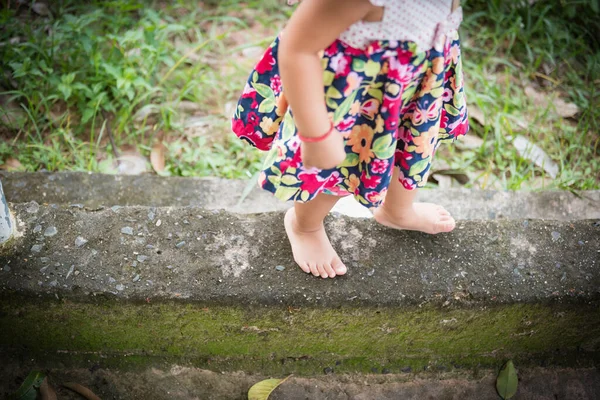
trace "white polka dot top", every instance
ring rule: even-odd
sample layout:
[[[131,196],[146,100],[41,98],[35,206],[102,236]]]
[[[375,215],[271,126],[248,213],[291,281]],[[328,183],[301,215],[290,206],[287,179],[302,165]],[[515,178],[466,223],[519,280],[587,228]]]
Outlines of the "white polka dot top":
[[[340,35],[340,40],[352,47],[362,49],[366,48],[371,41],[380,40],[403,41],[411,41],[416,43],[419,50],[428,50],[434,47],[441,49],[444,35],[457,30],[462,20],[462,11],[460,7],[451,12],[452,0],[369,0],[372,4],[384,8],[382,21],[374,22],[360,21],[352,25]],[[293,0],[289,3],[297,3]]]

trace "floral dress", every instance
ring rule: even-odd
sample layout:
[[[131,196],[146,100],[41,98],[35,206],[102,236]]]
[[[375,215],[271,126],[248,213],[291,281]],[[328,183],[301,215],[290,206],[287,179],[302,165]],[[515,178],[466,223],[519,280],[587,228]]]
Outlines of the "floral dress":
[[[259,185],[284,201],[309,201],[320,193],[341,196],[352,195],[366,207],[378,207],[384,199],[395,166],[399,168],[399,180],[405,189],[414,189],[425,185],[436,149],[443,142],[452,141],[468,131],[468,125],[460,48],[457,29],[463,14],[460,8],[451,13],[449,0],[370,0],[373,4],[384,7],[384,16],[381,22],[360,22],[352,26],[322,52],[322,59],[325,103],[335,128],[344,135],[346,158],[342,164],[331,169],[304,168],[300,151],[300,144],[292,113],[285,98],[277,64],[279,37],[269,47],[250,75],[232,120],[232,129],[237,136],[267,153],[259,179]],[[436,10],[423,10],[426,6]]]

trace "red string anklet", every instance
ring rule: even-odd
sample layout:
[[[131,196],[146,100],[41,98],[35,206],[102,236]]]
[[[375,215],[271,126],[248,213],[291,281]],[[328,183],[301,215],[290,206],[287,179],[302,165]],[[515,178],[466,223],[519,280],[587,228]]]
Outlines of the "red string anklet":
[[[330,136],[334,129],[334,125],[332,121],[330,127],[326,133],[320,136],[316,137],[308,137],[304,136],[299,133],[298,134],[299,139],[304,142],[310,143],[314,143],[323,141],[327,139]]]

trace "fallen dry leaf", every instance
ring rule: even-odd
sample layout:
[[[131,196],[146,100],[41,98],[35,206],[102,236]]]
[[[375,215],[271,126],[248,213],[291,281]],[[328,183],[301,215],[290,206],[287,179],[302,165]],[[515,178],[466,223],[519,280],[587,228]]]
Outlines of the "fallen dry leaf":
[[[535,163],[539,167],[543,168],[552,178],[556,178],[559,171],[558,165],[538,146],[532,143],[526,138],[523,136],[519,135],[514,138],[513,143],[519,154],[524,158]]]
[[[486,125],[486,121],[485,116],[482,110],[478,107],[474,105],[469,105],[468,108],[468,114],[471,119],[473,119],[478,122],[481,126],[485,126]]]
[[[430,175],[430,180],[437,184],[439,189],[446,189],[451,187],[452,185],[452,178],[448,176],[441,175],[435,174]]]
[[[484,143],[483,139],[479,137],[474,134],[469,134],[460,137],[455,143],[458,148],[463,149],[479,149]]]
[[[560,117],[565,118],[570,118],[574,116],[580,112],[578,106],[572,103],[569,103],[560,98],[556,98],[553,102],[556,112]]]
[[[164,171],[165,167],[165,154],[166,148],[162,142],[157,142],[153,147],[151,151],[150,158],[151,164],[156,173],[160,173]]]
[[[57,400],[57,397],[56,393],[53,388],[49,383],[47,377],[46,377],[40,386],[40,390],[41,400]]]
[[[79,394],[88,400],[102,400],[97,396],[89,389],[77,383],[72,382],[68,382],[63,384],[63,386]]]
[[[545,109],[552,105],[552,109],[551,110],[557,117],[568,118],[575,116],[579,112],[579,108],[573,103],[569,103],[558,97],[558,93],[551,93],[547,94],[538,91],[531,86],[527,86],[524,90],[526,96],[530,98],[535,106]]]
[[[14,158],[9,158],[3,163],[5,164],[0,165],[0,169],[8,171],[18,171],[23,169],[23,167],[19,160]]]
[[[34,12],[42,16],[44,16],[49,15],[49,11],[48,7],[45,3],[37,2],[35,3],[33,3],[31,7]]]

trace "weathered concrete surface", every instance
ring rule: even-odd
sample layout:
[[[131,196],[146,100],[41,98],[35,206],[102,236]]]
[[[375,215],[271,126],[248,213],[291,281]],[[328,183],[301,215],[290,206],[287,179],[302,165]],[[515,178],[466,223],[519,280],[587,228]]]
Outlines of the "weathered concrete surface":
[[[553,221],[461,221],[456,230],[449,234],[435,236],[384,228],[369,220],[344,217],[328,218],[327,225],[333,244],[349,267],[348,275],[332,280],[325,280],[304,274],[294,265],[282,224],[282,213],[245,216],[196,208],[155,208],[133,207],[108,209],[92,212],[66,206],[41,206],[36,203],[14,205],[20,235],[0,250],[0,292],[44,293],[77,300],[85,299],[92,294],[105,294],[119,298],[142,299],[149,297],[167,299],[179,298],[221,304],[280,304],[340,306],[350,302],[376,306],[397,306],[452,301],[492,304],[522,302],[542,302],[550,300],[596,302],[600,295],[600,222],[587,220],[568,223]],[[275,270],[277,266],[285,267],[284,271]]]
[[[242,205],[237,204],[248,182],[208,178],[163,178],[151,175],[131,176],[120,176],[80,173],[9,173],[0,171],[0,178],[3,182],[8,200],[13,203],[34,202],[52,204],[79,204],[92,209],[102,206],[129,205],[163,207],[196,206],[211,209],[223,209],[240,213],[257,213],[287,209],[290,205],[278,201],[269,194],[257,188],[252,191]],[[559,220],[588,219],[600,219],[600,191],[581,192],[578,196],[566,191],[516,192],[478,191],[465,189],[446,190],[421,190],[419,196],[420,200],[439,203],[449,209],[457,219],[520,219],[525,218]],[[350,209],[349,215],[368,216],[368,212],[356,203]],[[342,205],[338,210],[345,214],[346,207]]]
[[[62,400],[79,400],[78,396],[59,386],[65,382],[77,382],[89,388],[103,399],[133,400],[138,399],[167,400],[246,400],[248,390],[253,384],[270,376],[250,375],[239,372],[226,374],[178,365],[147,369],[135,372],[101,368],[97,365],[90,369],[73,369],[61,368],[55,365],[46,366],[50,382],[57,390],[58,398]],[[293,376],[276,389],[268,399],[275,400],[422,400],[495,400],[499,398],[495,390],[495,371],[482,371],[474,377],[451,374],[354,375],[330,375],[321,377],[303,378]],[[519,387],[515,400],[595,400],[600,392],[600,372],[595,369],[536,369],[519,369]],[[12,393],[31,368],[40,368],[39,364],[29,362],[22,363],[6,363],[0,366],[0,372],[7,379],[0,379],[0,395]]]

